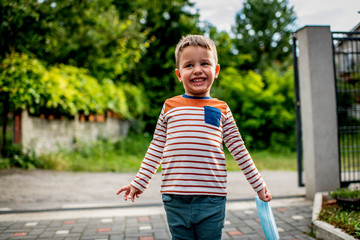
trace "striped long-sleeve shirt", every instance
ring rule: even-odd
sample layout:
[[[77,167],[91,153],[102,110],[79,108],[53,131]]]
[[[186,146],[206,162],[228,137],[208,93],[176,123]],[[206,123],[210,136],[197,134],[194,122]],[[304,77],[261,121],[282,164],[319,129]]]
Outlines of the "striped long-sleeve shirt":
[[[211,97],[197,98],[184,95],[166,99],[161,112],[154,135],[136,178],[130,184],[141,191],[145,190],[160,164],[162,168],[162,181],[161,192],[167,194],[194,195],[211,195],[226,196],[227,174],[223,142],[237,162],[248,181],[256,192],[262,189],[265,184],[244,144],[228,105],[224,102]]]

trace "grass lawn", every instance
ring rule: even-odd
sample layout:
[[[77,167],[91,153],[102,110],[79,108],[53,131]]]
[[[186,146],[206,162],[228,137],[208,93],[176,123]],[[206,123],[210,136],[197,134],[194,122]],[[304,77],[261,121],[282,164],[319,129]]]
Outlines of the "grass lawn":
[[[283,170],[296,171],[297,169],[296,153],[280,153],[272,152],[268,150],[260,151],[253,151],[249,150],[252,158],[256,165],[259,170]],[[230,171],[238,170],[240,169],[236,162],[228,151],[226,150],[226,154],[227,168]]]
[[[75,151],[69,152],[60,149],[59,152],[34,158],[29,158],[18,156],[14,159],[0,159],[0,168],[6,168],[16,166],[24,168],[37,168],[70,171],[88,171],[92,172],[103,171],[126,172],[134,172],[138,171],[140,165],[150,143],[152,136],[148,134],[132,134],[121,141],[114,143],[104,140],[100,140],[94,143],[89,144],[83,143],[76,143]],[[250,151],[257,167],[261,170],[287,170],[296,171],[296,153],[276,153],[268,151]],[[230,171],[236,171],[240,169],[236,162],[226,148],[225,152],[227,161],[227,169]],[[24,164],[24,161],[31,161],[31,164]]]

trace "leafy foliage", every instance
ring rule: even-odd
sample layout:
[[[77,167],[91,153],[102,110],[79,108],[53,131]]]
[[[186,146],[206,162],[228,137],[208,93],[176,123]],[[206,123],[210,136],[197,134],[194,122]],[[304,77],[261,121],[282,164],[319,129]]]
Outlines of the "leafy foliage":
[[[334,198],[339,198],[356,199],[360,199],[360,190],[351,190],[347,188],[342,188],[330,192],[329,195]]]
[[[358,210],[344,208],[336,204],[334,205],[323,205],[323,207],[319,215],[319,219],[328,223],[338,228],[340,228],[349,234],[357,238],[360,238],[360,211]]]
[[[132,131],[127,137],[114,143],[102,138],[93,142],[76,142],[74,151],[59,150],[59,152],[37,156],[33,156],[31,152],[24,154],[19,145],[13,145],[6,150],[6,158],[0,158],[0,169],[4,169],[14,167],[20,167],[24,169],[36,168],[57,170],[70,171],[105,171],[128,172],[134,172],[138,171],[141,162],[146,152],[152,138],[151,134],[143,133],[135,134]],[[296,168],[296,156],[294,153],[284,154],[279,154],[272,151],[251,151],[252,157],[256,160],[256,164],[259,169],[278,170],[289,170],[294,171]],[[229,152],[225,150],[226,158],[226,163],[228,171],[239,171],[239,167]]]
[[[220,62],[222,70],[230,67],[245,70],[253,69],[254,61],[253,57],[248,53],[239,52],[235,47],[235,40],[230,37],[229,33],[223,31],[218,33],[216,28],[210,26],[208,30],[210,38],[212,39],[217,47],[218,58]]]
[[[227,68],[220,74],[219,83],[219,87],[214,88],[214,95],[226,101],[233,112],[234,117],[240,130],[249,146],[258,149],[265,149],[270,147],[274,150],[280,151],[287,150],[294,150],[295,145],[295,119],[294,94],[291,69],[284,73],[277,69],[270,68],[264,72],[264,77],[252,71],[246,72],[242,74],[237,70],[233,68]]]
[[[153,131],[164,100],[175,95],[183,94],[182,84],[177,82],[174,71],[175,65],[175,59],[174,54],[176,45],[183,35],[192,34],[200,34],[204,32],[198,28],[199,16],[192,8],[194,4],[187,0],[160,1],[144,0],[136,1],[113,1],[123,18],[127,18],[130,14],[135,12],[137,17],[142,24],[143,29],[147,31],[147,37],[150,45],[137,68],[127,72],[126,77],[132,82],[140,83],[144,86],[145,92],[145,99],[149,99],[150,106],[145,109],[144,119],[147,123],[146,127],[148,131]]]
[[[341,229],[347,233],[357,238],[360,238],[360,224],[359,220],[360,218],[360,214],[358,202],[360,199],[360,190],[357,189],[341,188],[333,191],[329,192],[329,196],[333,199],[334,198],[338,201],[334,202],[330,202],[331,204],[324,203],[321,210],[319,214],[319,219],[328,223],[336,227]],[[325,196],[324,199],[328,199]]]
[[[175,64],[174,52],[176,44],[183,35],[192,34],[207,34],[216,42],[221,70],[219,79],[214,83],[212,95],[226,101],[229,105],[247,142],[254,148],[264,149],[270,147],[280,150],[285,146],[293,150],[295,146],[292,70],[288,70],[290,51],[290,27],[295,18],[294,13],[287,0],[273,0],[267,1],[247,0],[238,15],[232,34],[217,31],[215,27],[200,22],[198,12],[190,0],[157,1],[145,0],[128,1],[122,0],[95,0],[91,1],[59,0],[0,1],[0,58],[0,109],[5,112],[28,108],[31,113],[38,114],[45,111],[58,114],[73,115],[77,113],[100,113],[110,110],[125,119],[143,119],[146,125],[146,130],[152,133],[164,99],[184,93],[182,84],[177,82],[174,72]]]
[[[7,54],[13,51],[19,52],[30,53],[29,48],[35,45],[33,44],[41,40],[39,38],[43,32],[39,23],[41,17],[37,9],[39,4],[38,1],[27,1],[16,0],[12,1],[0,1],[0,35],[2,36],[0,39],[0,55],[2,58]]]
[[[0,158],[0,169],[4,169],[14,167],[25,169],[30,169],[41,168],[43,167],[42,162],[35,154],[33,151],[29,150],[25,152],[23,150],[21,146],[22,145],[14,144],[8,144],[10,145],[6,145],[6,147],[4,151],[6,153],[2,156],[5,158]]]
[[[44,67],[39,60],[31,58],[25,54],[14,53],[4,59],[1,65],[2,71],[0,77],[0,91],[9,94],[11,103],[15,109],[29,109],[32,114],[39,114],[44,111],[52,111],[66,115],[74,115],[79,112],[83,112],[87,115],[91,113],[103,113],[108,110],[113,111],[125,119],[132,119],[140,115],[143,111],[144,105],[141,100],[142,92],[140,88],[128,83],[117,85],[111,80],[107,78],[102,85],[84,69],[62,64],[52,66],[49,70]]]
[[[235,36],[235,42],[237,50],[242,53],[250,53],[255,62],[255,68],[263,70],[275,60],[283,62],[289,57],[291,49],[290,38],[293,31],[291,27],[296,18],[293,7],[289,7],[288,0],[269,0],[265,1],[261,0],[246,0],[243,7],[236,16],[236,23],[232,30]]]
[[[130,69],[135,68],[149,44],[146,40],[146,31],[141,30],[141,25],[132,14],[121,20],[115,5],[110,1],[101,0],[89,1],[72,1],[46,0],[40,1],[34,0],[26,1],[16,0],[14,1],[1,1],[1,20],[0,35],[5,36],[0,42],[0,48],[3,55],[13,51],[31,54],[51,65],[61,63],[87,69],[98,79],[109,78],[115,80],[120,79],[122,74]]]
[[[31,113],[35,111],[34,105],[39,104],[41,99],[40,95],[43,91],[43,87],[41,83],[41,79],[45,71],[45,69],[41,62],[36,59],[29,58],[26,54],[12,53],[14,54],[10,55],[2,61],[0,67],[1,71],[0,78],[0,94],[8,93],[12,103],[15,109],[19,108],[23,109],[29,106]]]

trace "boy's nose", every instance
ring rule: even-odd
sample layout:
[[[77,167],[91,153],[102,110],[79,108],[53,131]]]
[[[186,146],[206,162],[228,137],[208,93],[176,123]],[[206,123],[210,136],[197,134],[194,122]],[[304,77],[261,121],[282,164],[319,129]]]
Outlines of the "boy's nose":
[[[199,65],[195,65],[194,67],[194,71],[195,73],[203,71],[201,69],[201,66]]]

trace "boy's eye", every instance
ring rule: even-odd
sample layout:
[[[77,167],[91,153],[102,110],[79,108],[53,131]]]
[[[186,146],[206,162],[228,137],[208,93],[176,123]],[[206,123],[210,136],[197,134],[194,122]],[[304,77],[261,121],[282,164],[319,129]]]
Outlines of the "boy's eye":
[[[187,68],[192,67],[193,67],[193,64],[188,64],[184,66]]]
[[[207,66],[205,65],[209,65],[209,63],[205,62],[200,65],[202,65]]]

